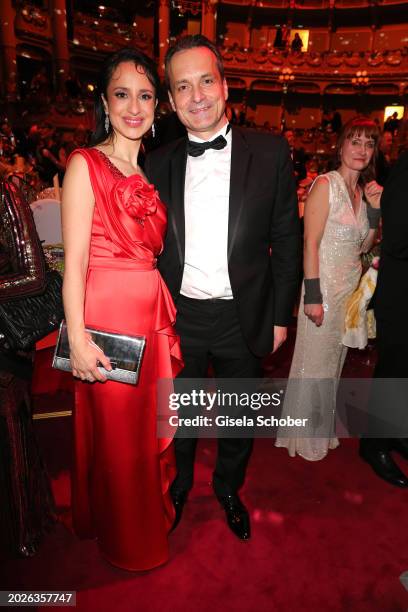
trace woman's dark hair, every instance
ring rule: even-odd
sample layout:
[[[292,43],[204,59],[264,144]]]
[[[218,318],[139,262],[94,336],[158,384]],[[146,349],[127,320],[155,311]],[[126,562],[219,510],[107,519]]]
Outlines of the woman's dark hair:
[[[341,166],[341,150],[346,139],[351,139],[362,134],[367,138],[373,139],[374,143],[374,151],[368,166],[360,174],[359,183],[362,187],[367,183],[376,178],[376,161],[378,153],[380,134],[379,128],[374,121],[364,116],[356,116],[347,122],[343,127],[338,138],[336,146],[336,158],[335,169]]]
[[[95,93],[94,107],[95,121],[95,128],[90,140],[90,146],[94,146],[113,136],[112,126],[110,124],[108,134],[105,129],[105,111],[101,95],[107,98],[107,89],[113,74],[117,67],[122,63],[127,62],[131,62],[145,74],[154,88],[157,97],[159,97],[160,91],[160,81],[154,61],[143,52],[135,48],[124,48],[109,56],[105,59],[98,77],[97,86]]]

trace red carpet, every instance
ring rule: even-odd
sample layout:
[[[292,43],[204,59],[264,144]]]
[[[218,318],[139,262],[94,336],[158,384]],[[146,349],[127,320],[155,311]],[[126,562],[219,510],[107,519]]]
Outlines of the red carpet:
[[[227,529],[223,513],[213,495],[209,484],[214,463],[215,445],[210,441],[203,440],[199,445],[195,487],[186,507],[182,522],[171,536],[171,560],[166,566],[143,574],[134,574],[111,567],[100,558],[95,541],[79,541],[69,530],[69,492],[70,418],[36,421],[39,438],[53,478],[55,492],[62,522],[49,534],[35,559],[12,561],[0,568],[0,588],[54,590],[77,590],[77,609],[92,612],[150,610],[154,611],[208,610],[302,612],[316,611],[401,612],[408,610],[408,593],[399,581],[400,574],[408,568],[406,509],[408,493],[381,482],[357,456],[356,440],[346,440],[323,461],[314,463],[288,458],[285,450],[274,448],[272,440],[257,440],[242,495],[251,512],[253,533],[250,543],[240,543]],[[353,352],[348,359],[348,375],[358,367],[359,375],[372,364],[367,363],[370,352],[361,353]],[[277,376],[290,360],[289,348],[278,366],[268,363],[268,371]]]

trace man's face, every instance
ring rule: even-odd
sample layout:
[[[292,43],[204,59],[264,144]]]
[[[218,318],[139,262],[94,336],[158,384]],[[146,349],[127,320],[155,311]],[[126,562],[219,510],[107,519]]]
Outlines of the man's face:
[[[198,47],[177,52],[171,59],[168,69],[168,73],[170,84],[169,98],[173,109],[177,114],[180,120],[190,133],[204,140],[209,140],[226,123],[225,108],[228,92],[226,81],[221,79],[215,55],[207,47]]]

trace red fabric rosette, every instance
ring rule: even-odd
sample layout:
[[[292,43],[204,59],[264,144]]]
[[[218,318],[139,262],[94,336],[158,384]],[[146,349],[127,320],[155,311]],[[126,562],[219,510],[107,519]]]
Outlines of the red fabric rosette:
[[[155,213],[157,209],[157,201],[158,195],[153,185],[146,182],[141,175],[137,174],[118,181],[115,186],[112,193],[113,199],[121,212],[125,212],[131,217],[135,218],[139,221],[143,222],[147,216]]]
[[[116,208],[118,212],[115,213],[111,208],[113,214],[110,219],[116,227],[118,232],[122,237],[122,244],[125,236],[117,225],[114,220],[115,216],[129,238],[133,241],[139,242],[141,238],[140,229],[144,224],[147,217],[156,213],[158,200],[158,194],[153,185],[146,182],[141,175],[135,174],[117,181],[114,185],[111,192],[111,207]]]

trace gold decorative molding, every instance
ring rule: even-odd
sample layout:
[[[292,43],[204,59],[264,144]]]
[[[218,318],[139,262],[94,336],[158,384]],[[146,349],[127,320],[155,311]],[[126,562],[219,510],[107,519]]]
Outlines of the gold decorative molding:
[[[290,68],[296,77],[311,78],[326,80],[350,79],[356,76],[356,70],[361,70],[372,80],[389,80],[392,69],[392,80],[408,80],[408,54],[401,50],[385,52],[365,53],[329,52],[325,53],[309,52],[298,54],[293,54],[276,50],[255,50],[251,52],[247,50],[225,48],[221,50],[227,74],[235,75],[238,71],[242,76],[259,76],[277,78],[284,68]]]

